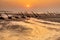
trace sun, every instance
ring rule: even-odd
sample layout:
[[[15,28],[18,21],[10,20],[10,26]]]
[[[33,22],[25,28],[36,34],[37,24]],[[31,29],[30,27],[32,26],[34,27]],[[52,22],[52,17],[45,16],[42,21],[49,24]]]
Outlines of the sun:
[[[30,6],[31,5],[27,4],[26,7],[29,8]]]

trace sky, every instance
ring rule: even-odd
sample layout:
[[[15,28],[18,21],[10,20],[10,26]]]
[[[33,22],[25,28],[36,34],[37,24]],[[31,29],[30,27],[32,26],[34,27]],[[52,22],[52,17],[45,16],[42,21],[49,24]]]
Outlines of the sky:
[[[52,10],[55,11],[59,11],[60,9],[60,0],[0,0],[0,10],[5,10],[18,11],[22,11],[29,10],[29,11],[33,10],[38,12],[39,11],[49,11],[47,10],[52,11]]]

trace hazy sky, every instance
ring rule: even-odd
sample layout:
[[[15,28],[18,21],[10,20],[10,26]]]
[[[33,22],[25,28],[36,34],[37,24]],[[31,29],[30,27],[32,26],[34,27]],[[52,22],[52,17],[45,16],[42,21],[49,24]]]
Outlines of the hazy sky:
[[[13,10],[17,11],[21,10],[32,9],[36,11],[37,10],[43,11],[44,10],[45,11],[50,10],[59,11],[60,9],[60,0],[0,0],[0,10]]]

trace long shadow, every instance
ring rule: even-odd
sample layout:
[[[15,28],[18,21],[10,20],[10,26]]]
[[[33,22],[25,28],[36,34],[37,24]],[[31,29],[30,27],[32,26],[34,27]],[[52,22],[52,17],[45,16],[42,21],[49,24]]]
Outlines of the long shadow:
[[[29,32],[29,30],[32,31],[34,29],[26,27],[25,27],[21,25],[11,25],[5,26],[5,25],[0,28],[0,32],[2,32],[6,30],[11,30],[9,31],[13,32],[11,31],[20,33],[25,32]],[[2,23],[2,25],[3,25],[3,24]]]
[[[34,21],[36,22],[45,24],[54,25],[56,25],[51,23],[45,22],[36,21]]]

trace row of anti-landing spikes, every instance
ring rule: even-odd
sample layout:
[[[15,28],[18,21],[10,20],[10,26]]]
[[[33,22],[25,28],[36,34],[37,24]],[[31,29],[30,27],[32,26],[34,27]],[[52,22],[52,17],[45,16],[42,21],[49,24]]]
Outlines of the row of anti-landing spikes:
[[[13,15],[12,13],[10,14],[6,13],[9,11],[6,12],[7,11],[0,11],[3,12],[4,12],[3,14],[5,14],[6,17],[2,16],[2,13],[1,14],[0,15],[0,19],[15,19],[13,18],[17,19],[30,17],[39,18],[41,17],[40,14],[36,13],[35,14],[32,10],[31,13],[33,14],[29,14],[28,12],[23,13],[23,12],[16,14],[17,16],[14,16],[15,14]],[[55,15],[57,14],[53,13],[52,14],[48,12],[47,13],[49,14],[44,13],[45,17],[47,15]],[[8,16],[11,15],[12,15],[12,16]]]
[[[27,11],[25,14],[21,12],[22,13],[16,14],[16,17],[15,15],[14,17],[15,13],[14,15],[12,14],[11,13],[12,16],[9,16],[9,14],[5,12],[6,13],[0,14],[0,19],[15,19],[13,18],[17,19],[30,17],[37,17],[39,16],[32,11],[32,14],[28,14]],[[26,14],[27,14],[27,15],[26,16]],[[3,15],[3,16],[2,17],[2,15]]]

